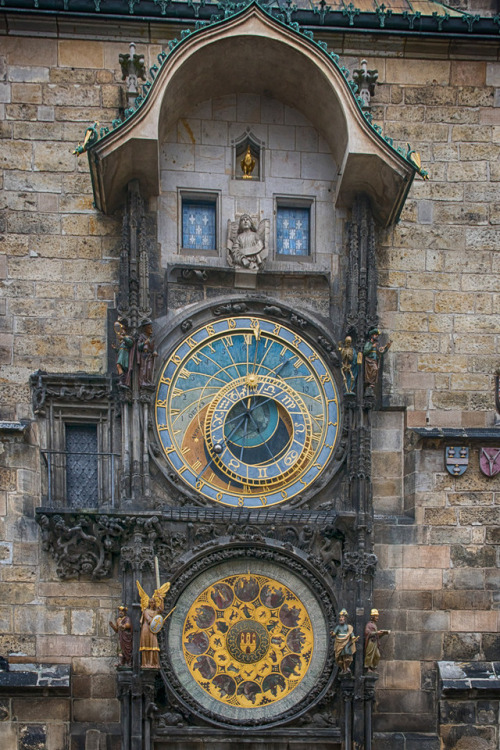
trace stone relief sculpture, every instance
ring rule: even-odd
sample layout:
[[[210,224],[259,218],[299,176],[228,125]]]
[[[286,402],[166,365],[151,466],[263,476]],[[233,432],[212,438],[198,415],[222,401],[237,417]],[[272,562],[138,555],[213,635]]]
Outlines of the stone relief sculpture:
[[[140,583],[136,581],[140,597],[141,609],[142,613],[140,621],[140,643],[141,665],[144,668],[154,668],[158,669],[160,666],[159,654],[160,650],[159,648],[157,634],[163,625],[164,619],[162,615],[164,608],[164,598],[170,588],[170,582],[165,583],[157,589],[151,597],[145,592]]]
[[[268,253],[269,220],[264,219],[258,223],[248,214],[242,214],[238,221],[228,221],[228,237],[227,241],[228,261],[231,265],[253,271],[258,271],[267,257]]]
[[[118,636],[119,654],[119,660],[116,666],[131,666],[132,660],[133,636],[131,618],[127,615],[128,610],[126,606],[122,605],[118,607],[118,615],[115,623],[109,621],[110,626]]]
[[[379,615],[378,609],[372,609],[370,613],[370,619],[365,628],[365,641],[364,668],[371,672],[375,671],[381,658],[380,649],[380,638],[389,634],[391,630],[379,630],[377,626]]]
[[[335,639],[334,647],[335,651],[335,660],[341,671],[341,674],[346,674],[350,672],[350,666],[353,660],[354,653],[356,652],[356,642],[360,636],[354,636],[353,630],[353,626],[347,623],[348,614],[346,609],[342,609],[339,614],[339,622],[331,633]]]

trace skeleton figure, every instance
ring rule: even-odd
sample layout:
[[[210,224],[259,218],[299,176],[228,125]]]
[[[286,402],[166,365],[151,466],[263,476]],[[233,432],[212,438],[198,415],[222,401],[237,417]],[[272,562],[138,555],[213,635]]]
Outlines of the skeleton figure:
[[[268,221],[263,219],[257,226],[248,214],[244,214],[240,217],[239,222],[228,222],[228,239],[227,243],[228,255],[228,260],[231,265],[238,266],[250,270],[259,270],[268,254],[266,237]]]

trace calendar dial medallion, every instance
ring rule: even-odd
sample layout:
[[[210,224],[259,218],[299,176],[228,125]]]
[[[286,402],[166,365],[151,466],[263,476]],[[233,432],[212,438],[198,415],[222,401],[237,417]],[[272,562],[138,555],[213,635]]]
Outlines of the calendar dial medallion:
[[[338,393],[334,380],[321,355],[302,337],[286,327],[261,318],[240,316],[222,319],[199,328],[180,344],[166,362],[161,373],[156,396],[156,427],[163,451],[173,469],[189,487],[215,502],[234,507],[260,507],[281,503],[301,493],[322,473],[332,454],[338,437],[339,414]]]

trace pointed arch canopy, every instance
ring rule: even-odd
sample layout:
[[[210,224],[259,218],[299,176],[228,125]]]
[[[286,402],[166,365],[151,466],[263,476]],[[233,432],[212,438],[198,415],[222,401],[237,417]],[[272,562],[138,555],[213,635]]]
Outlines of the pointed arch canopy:
[[[255,3],[219,23],[211,24],[185,37],[165,59],[144,102],[125,122],[88,148],[96,206],[106,213],[111,213],[123,203],[128,182],[138,178],[143,196],[150,198],[160,193],[160,147],[168,130],[197,104],[205,99],[241,92],[271,96],[302,112],[326,139],[338,168],[335,201],[338,206],[350,207],[356,193],[369,194],[375,216],[384,227],[395,221],[399,215],[415,173],[415,167],[367,122],[352,91],[334,58],[325,51],[325,46],[311,41],[306,34],[275,19]]]

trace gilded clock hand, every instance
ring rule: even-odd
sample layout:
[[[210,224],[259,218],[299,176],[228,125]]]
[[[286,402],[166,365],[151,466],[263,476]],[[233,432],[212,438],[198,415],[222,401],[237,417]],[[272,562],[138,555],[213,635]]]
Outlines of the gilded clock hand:
[[[240,457],[240,461],[242,461],[243,454],[245,447],[246,440],[248,428],[249,416],[248,412],[244,414],[245,419],[244,424],[244,430],[241,449],[239,459]],[[248,402],[252,401],[249,397]]]
[[[294,359],[294,355],[293,355],[287,359],[283,362],[273,371],[267,373],[266,377],[272,377],[278,375],[281,371],[290,361]],[[257,403],[248,411],[251,412],[258,406],[262,406],[268,402],[274,400],[270,397]]]

